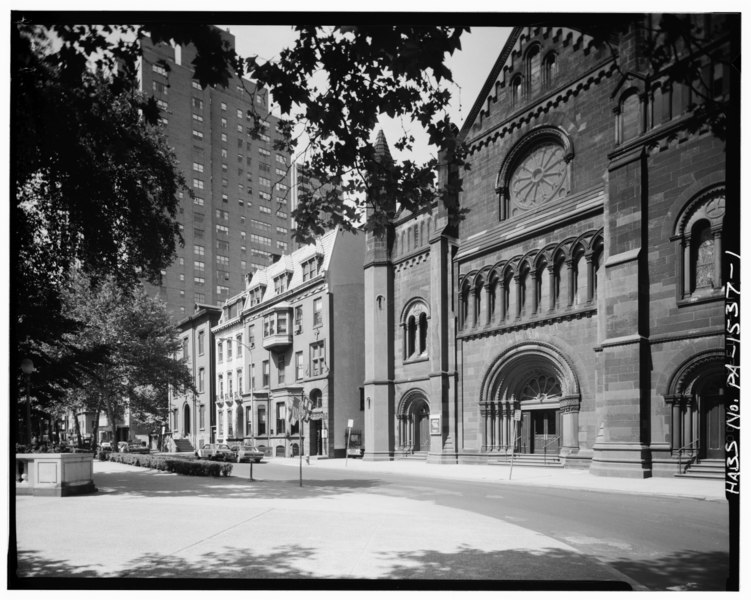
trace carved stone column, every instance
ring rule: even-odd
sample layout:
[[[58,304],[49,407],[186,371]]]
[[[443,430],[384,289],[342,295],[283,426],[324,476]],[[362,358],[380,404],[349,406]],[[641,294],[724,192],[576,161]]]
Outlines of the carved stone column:
[[[690,236],[686,236],[682,241],[683,249],[683,292],[684,296],[689,296],[691,292],[692,267],[691,260],[691,243]]]
[[[474,327],[477,325],[476,314],[476,291],[474,287],[469,290],[469,306],[467,318],[469,322],[469,327]]]
[[[499,279],[497,295],[496,301],[498,314],[497,321],[500,325],[505,320],[507,307],[506,308],[505,296],[506,292],[505,287],[505,283],[503,279]]]
[[[538,275],[537,271],[531,270],[529,274],[531,290],[528,290],[526,295],[529,297],[529,292],[531,291],[531,309],[530,314],[533,315],[537,313],[538,305],[538,294],[537,283]]]
[[[480,408],[481,432],[482,437],[481,444],[481,452],[488,452],[488,403],[483,402],[479,404]]]
[[[567,455],[579,449],[578,435],[578,417],[580,409],[580,402],[578,396],[565,396],[560,399],[561,422],[561,452]]]
[[[574,288],[573,265],[573,259],[567,259],[565,263],[567,275],[567,299],[566,306],[570,307],[574,305]]]
[[[722,226],[718,227],[712,227],[713,240],[714,266],[714,275],[713,288],[718,289],[722,286]]]
[[[587,267],[587,298],[586,302],[591,303],[593,299],[594,295],[594,279],[593,260],[594,256],[592,252],[588,252],[585,256]]]

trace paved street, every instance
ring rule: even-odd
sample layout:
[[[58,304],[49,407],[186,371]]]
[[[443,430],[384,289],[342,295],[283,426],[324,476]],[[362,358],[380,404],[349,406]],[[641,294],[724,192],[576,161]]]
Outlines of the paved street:
[[[463,478],[425,477],[408,472],[419,466],[371,465],[356,461],[321,461],[304,467],[304,486],[298,486],[296,462],[276,459],[254,467],[255,483],[247,481],[248,465],[235,466],[235,477],[220,479],[184,477],[95,460],[96,495],[64,498],[17,497],[18,573],[21,577],[128,577],[282,579],[324,579],[453,580],[484,581],[488,587],[504,582],[622,582],[636,589],[723,589],[722,565],[727,563],[727,510],[724,501],[578,490],[529,484],[529,478],[545,478],[520,468],[513,483],[498,478],[499,468],[458,467]],[[713,496],[713,488],[704,484],[706,498]]]

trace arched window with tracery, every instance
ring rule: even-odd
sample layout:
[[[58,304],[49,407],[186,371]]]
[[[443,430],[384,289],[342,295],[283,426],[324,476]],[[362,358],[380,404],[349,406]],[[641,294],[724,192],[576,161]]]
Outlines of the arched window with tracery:
[[[725,212],[725,194],[723,188],[716,188],[697,197],[689,203],[679,217],[673,240],[680,242],[679,262],[682,266],[682,296],[686,298],[692,296],[702,296],[715,293],[722,289],[722,235]]]
[[[515,145],[503,161],[498,177],[496,190],[499,195],[499,220],[507,220],[541,208],[548,203],[569,195],[571,184],[571,163],[573,156],[573,149],[567,134],[558,128],[545,126],[536,129]]]

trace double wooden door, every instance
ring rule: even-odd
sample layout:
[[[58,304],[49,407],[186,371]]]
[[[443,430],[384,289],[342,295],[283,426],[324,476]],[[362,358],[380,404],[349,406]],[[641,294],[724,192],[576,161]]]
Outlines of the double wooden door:
[[[547,409],[543,410],[522,411],[522,425],[519,443],[516,450],[523,453],[544,454],[557,454],[560,447],[559,425],[560,411],[555,409]]]

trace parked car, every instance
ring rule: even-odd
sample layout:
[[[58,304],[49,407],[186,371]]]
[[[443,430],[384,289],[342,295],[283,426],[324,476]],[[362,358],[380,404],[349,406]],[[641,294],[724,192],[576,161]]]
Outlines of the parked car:
[[[264,453],[257,448],[251,445],[231,445],[231,450],[236,453],[237,458],[236,459],[238,463],[245,462],[251,462],[260,463],[262,458],[264,457]]]
[[[100,445],[100,449],[103,451],[110,451],[112,450],[112,446],[111,442],[102,442]]]
[[[226,444],[207,444],[196,451],[196,456],[200,458],[205,458],[210,460],[227,461],[235,461],[237,457],[235,452]]]

